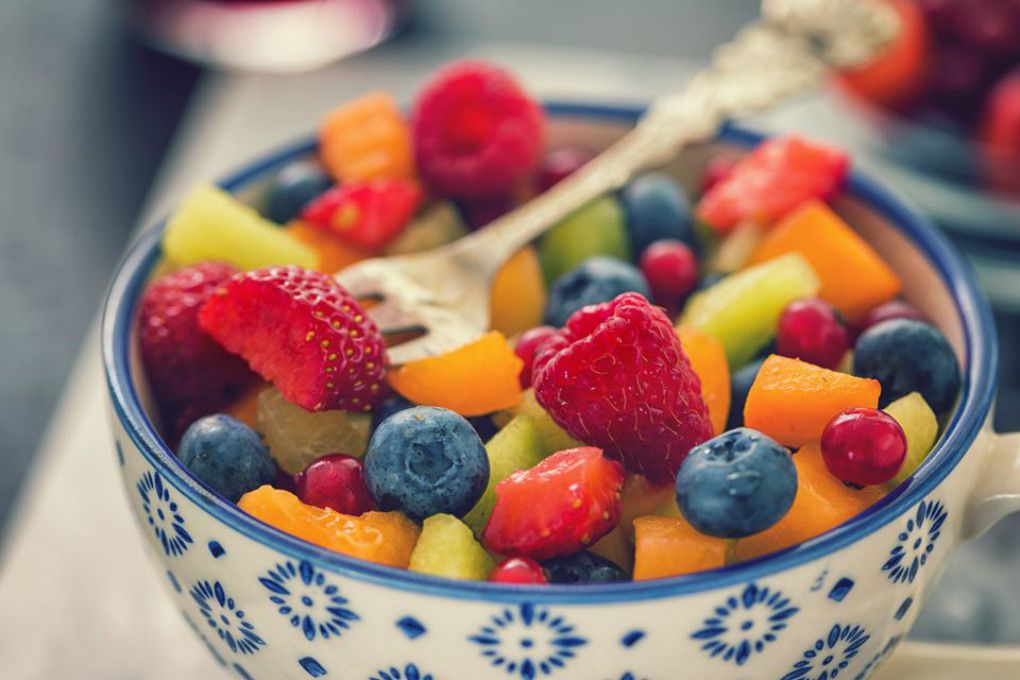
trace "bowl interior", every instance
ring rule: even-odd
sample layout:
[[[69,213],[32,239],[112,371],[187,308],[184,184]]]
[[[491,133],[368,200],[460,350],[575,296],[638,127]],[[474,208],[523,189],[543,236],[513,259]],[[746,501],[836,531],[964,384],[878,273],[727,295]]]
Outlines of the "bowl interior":
[[[555,599],[570,599],[585,590],[613,599],[654,597],[715,587],[773,572],[831,551],[877,529],[901,513],[948,474],[978,432],[991,405],[996,347],[990,314],[968,268],[940,236],[901,201],[863,178],[855,176],[836,208],[862,236],[872,244],[905,280],[904,297],[923,311],[945,334],[959,357],[964,373],[963,388],[935,450],[910,480],[867,511],[826,534],[773,555],[703,573],[655,581],[587,587],[547,587],[539,592]],[[158,232],[161,226],[142,238],[121,266],[107,302],[103,334],[106,371],[116,409],[129,434],[145,455],[175,486],[220,519],[257,540],[352,575],[391,582],[399,586],[437,590],[456,596],[469,596],[480,589],[488,596],[506,587],[493,584],[466,584],[413,574],[348,558],[300,541],[251,518],[206,489],[183,468],[158,435],[158,425],[134,337],[135,306],[145,282],[159,269]],[[550,143],[579,145],[598,151],[623,134],[641,111],[637,109],[563,105],[551,107]],[[694,195],[702,166],[713,154],[741,152],[761,140],[758,135],[733,128],[724,132],[718,140],[691,147],[665,169],[684,185],[689,195]],[[309,141],[253,165],[222,185],[253,202],[274,172],[290,161],[314,153]]]

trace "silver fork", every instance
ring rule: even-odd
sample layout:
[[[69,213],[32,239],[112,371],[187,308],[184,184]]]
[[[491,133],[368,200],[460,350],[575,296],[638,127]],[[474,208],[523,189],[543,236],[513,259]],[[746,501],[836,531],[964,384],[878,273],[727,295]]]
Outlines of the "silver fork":
[[[876,53],[898,30],[897,20],[888,7],[875,0],[763,0],[761,18],[741,30],[732,42],[717,48],[710,67],[694,78],[682,91],[657,99],[628,134],[553,188],[479,230],[448,245],[422,253],[362,261],[336,274],[336,279],[355,296],[379,301],[368,312],[385,335],[417,331],[421,336],[390,347],[387,356],[394,365],[449,351],[476,339],[489,328],[489,290],[493,277],[511,255],[589,201],[623,186],[636,172],[668,163],[684,145],[711,137],[725,119],[762,110],[815,84],[829,68],[860,64]]]

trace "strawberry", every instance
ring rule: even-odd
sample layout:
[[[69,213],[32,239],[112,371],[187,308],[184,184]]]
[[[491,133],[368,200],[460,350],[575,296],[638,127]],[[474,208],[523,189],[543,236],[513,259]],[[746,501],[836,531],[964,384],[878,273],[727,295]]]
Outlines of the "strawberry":
[[[383,396],[382,382],[385,370],[385,351],[383,339],[376,326],[347,291],[328,275],[293,266],[265,268],[237,275],[217,289],[201,309],[199,319],[201,327],[229,351],[244,357],[255,372],[273,383],[286,399],[310,411],[336,410],[369,411]]]
[[[536,398],[560,426],[580,441],[604,448],[607,455],[621,461],[629,471],[644,475],[656,483],[671,482],[690,449],[714,435],[698,379],[666,314],[637,293],[625,293],[609,302],[588,306],[574,313],[557,335],[545,341],[536,352],[532,375]]]
[[[557,452],[532,468],[514,473],[494,487],[497,497],[491,516],[483,531],[483,543],[492,553],[503,555],[522,555],[537,559],[572,554],[595,542],[616,526],[621,510],[621,490],[624,478],[623,468],[617,462],[604,458],[601,450],[593,447],[581,447]]]
[[[377,179],[366,182],[353,183],[337,186],[325,192],[306,206],[301,214],[301,219],[312,225],[330,231],[351,245],[373,251],[380,249],[399,235],[410,221],[422,200],[422,193],[418,185],[411,181],[392,179]]]
[[[769,226],[806,201],[813,198],[824,200],[831,198],[843,184],[849,168],[849,158],[844,151],[815,143],[793,136],[786,136],[765,141],[750,154],[739,161],[725,177],[712,186],[702,198],[696,216],[719,231],[728,232],[743,220],[751,220]]]
[[[200,329],[198,320],[199,310],[212,292],[237,272],[233,266],[224,263],[208,262],[177,270],[157,280],[146,289],[141,299],[138,326],[141,358],[171,445],[175,442],[192,421],[224,408],[241,395],[256,378],[241,359],[228,353]]]

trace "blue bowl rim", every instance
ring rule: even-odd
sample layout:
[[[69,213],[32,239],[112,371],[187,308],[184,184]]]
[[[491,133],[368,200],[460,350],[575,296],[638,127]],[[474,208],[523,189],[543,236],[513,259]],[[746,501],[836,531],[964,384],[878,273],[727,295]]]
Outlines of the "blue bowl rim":
[[[582,586],[525,586],[448,580],[384,566],[341,555],[295,538],[252,517],[202,485],[178,461],[146,417],[131,377],[129,342],[136,304],[149,274],[159,255],[158,242],[164,222],[159,222],[138,238],[119,264],[105,302],[101,329],[104,370],[115,414],[136,447],[171,486],[233,530],[293,558],[319,564],[340,575],[381,586],[440,597],[514,603],[523,602],[596,605],[676,597],[755,581],[821,558],[871,534],[911,509],[951,473],[983,427],[993,402],[998,353],[991,312],[970,267],[931,223],[900,197],[853,170],[846,191],[883,216],[904,233],[936,268],[952,296],[963,325],[966,361],[961,400],[940,441],[916,474],[905,484],[862,513],[829,532],[798,545],[764,557],[699,573],[658,580]],[[218,185],[233,192],[261,178],[270,170],[306,155],[315,148],[315,140],[307,138],[284,147],[228,176]],[[554,117],[582,118],[604,122],[633,123],[643,112],[644,106],[549,102],[545,109]],[[768,136],[733,125],[725,125],[717,139],[751,148]]]

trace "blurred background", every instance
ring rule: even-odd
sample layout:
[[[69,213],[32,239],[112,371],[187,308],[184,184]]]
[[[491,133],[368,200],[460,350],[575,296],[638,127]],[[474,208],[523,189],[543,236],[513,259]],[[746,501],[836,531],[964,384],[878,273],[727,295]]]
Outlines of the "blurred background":
[[[385,87],[407,100],[424,74],[447,58],[480,54],[506,63],[540,94],[589,96],[608,101],[641,101],[682,82],[759,9],[754,0],[515,0],[509,3],[462,0],[295,0],[288,2],[164,0],[4,0],[0,5],[0,261],[0,484],[0,523],[8,536],[37,509],[30,497],[44,487],[55,456],[40,461],[28,486],[25,481],[68,376],[80,353],[112,270],[140,219],[172,201],[184,182],[211,177],[295,134],[309,130],[326,107],[366,90]],[[1020,204],[1014,199],[1020,179],[1013,155],[1020,152],[1020,74],[1020,5],[1017,0],[895,0],[913,32],[885,73],[851,91],[830,88],[753,122],[767,128],[794,128],[852,147],[857,164],[882,177],[920,204],[971,257],[996,307],[1002,351],[1000,395],[995,423],[1001,429],[1020,429]],[[1020,558],[1020,523],[1012,520],[960,553],[940,594],[922,617],[915,635],[935,639],[1020,643],[1020,604],[1005,566]],[[17,559],[11,538],[4,544],[9,561]]]

